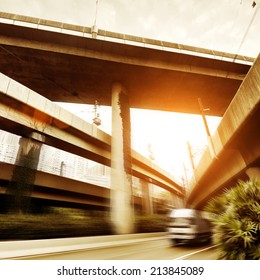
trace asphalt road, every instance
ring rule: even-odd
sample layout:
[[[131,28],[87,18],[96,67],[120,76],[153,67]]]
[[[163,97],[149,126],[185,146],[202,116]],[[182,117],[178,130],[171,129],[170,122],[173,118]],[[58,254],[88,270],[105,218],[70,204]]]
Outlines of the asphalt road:
[[[159,238],[157,239],[148,241],[144,241],[137,243],[118,246],[114,247],[105,248],[85,249],[72,251],[68,252],[45,254],[36,256],[32,256],[24,257],[21,259],[34,260],[173,260],[177,259],[200,260],[217,260],[217,251],[215,247],[210,244],[205,245],[201,246],[197,246],[179,245],[175,247],[172,247],[169,242],[166,238]]]

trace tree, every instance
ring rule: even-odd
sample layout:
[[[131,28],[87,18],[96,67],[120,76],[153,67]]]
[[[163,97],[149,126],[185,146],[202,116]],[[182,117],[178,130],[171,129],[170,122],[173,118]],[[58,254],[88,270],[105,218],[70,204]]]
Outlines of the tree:
[[[219,246],[220,254],[219,259],[238,260],[260,260],[260,181],[253,180],[248,182],[239,181],[238,183],[234,188],[227,190],[221,195],[211,200],[205,208],[206,211],[211,212],[211,218],[214,226],[213,231],[213,242]]]

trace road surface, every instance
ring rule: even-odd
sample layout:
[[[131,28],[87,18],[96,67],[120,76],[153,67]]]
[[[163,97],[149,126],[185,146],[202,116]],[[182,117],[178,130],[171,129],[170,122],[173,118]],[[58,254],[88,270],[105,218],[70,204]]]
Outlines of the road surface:
[[[157,239],[135,243],[131,243],[112,247],[104,248],[84,249],[65,252],[45,254],[34,256],[21,257],[18,259],[37,260],[173,260],[177,259],[200,260],[217,260],[217,252],[216,247],[210,244],[199,246],[195,246],[179,245],[175,247],[172,247],[167,239],[164,237]]]

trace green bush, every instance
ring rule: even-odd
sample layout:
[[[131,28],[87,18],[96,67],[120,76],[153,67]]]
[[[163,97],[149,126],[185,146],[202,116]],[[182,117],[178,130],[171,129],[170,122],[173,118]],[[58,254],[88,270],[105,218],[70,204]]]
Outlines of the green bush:
[[[0,214],[0,240],[17,240],[40,239],[74,237],[86,236],[107,235],[113,234],[112,226],[110,222],[109,213],[101,212],[94,212],[76,209],[60,208],[49,208],[45,213],[39,214],[23,214],[19,215],[15,214]],[[153,215],[149,216],[137,216],[135,221],[136,233],[160,232],[165,230],[167,218],[166,215]]]
[[[213,241],[215,244],[219,245],[220,254],[219,259],[240,260],[260,260],[260,181],[250,181],[244,182],[240,181],[233,189],[226,190],[224,194],[211,200],[206,207],[205,210],[211,212],[212,216],[211,218],[214,226]]]
[[[0,239],[3,240],[34,239],[44,239],[51,238],[70,237],[88,236],[101,235],[106,235],[111,234],[111,226],[109,220],[106,216],[91,216],[76,214],[68,210],[56,211],[46,214],[36,215],[28,214],[24,215],[4,214],[0,215]]]
[[[165,231],[167,225],[167,221],[168,219],[166,215],[149,215],[145,216],[140,216],[136,217],[135,225],[136,227],[136,232],[139,233],[157,232],[161,232]]]

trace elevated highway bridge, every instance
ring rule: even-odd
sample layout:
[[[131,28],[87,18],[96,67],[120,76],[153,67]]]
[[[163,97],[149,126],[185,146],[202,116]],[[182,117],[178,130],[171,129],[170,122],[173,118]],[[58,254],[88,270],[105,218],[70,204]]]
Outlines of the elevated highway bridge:
[[[214,196],[223,192],[224,190],[235,186],[238,180],[256,179],[260,180],[260,135],[259,131],[260,125],[260,55],[258,57],[244,80],[235,96],[226,111],[218,128],[212,138],[211,142],[212,146],[207,148],[200,162],[196,168],[194,175],[194,179],[191,184],[187,202],[190,207],[199,208],[203,208],[206,202]]]
[[[45,144],[111,167],[111,136],[102,131],[95,126],[74,115],[51,101],[27,88],[8,77],[0,73],[0,96],[1,100],[0,109],[0,126],[3,130],[25,137],[31,136],[32,138]],[[99,208],[108,208],[110,191],[96,186],[91,186],[92,190],[89,191],[89,184],[78,182],[57,176],[45,174],[38,172],[35,184],[45,188],[40,197],[38,192],[38,197],[44,199],[60,200],[69,201],[73,204],[77,203]],[[157,165],[137,152],[132,149],[132,167],[131,174],[148,182],[156,185],[168,191],[181,200],[184,196],[183,189],[174,179],[170,174],[166,172]],[[13,167],[2,163],[0,179],[6,180],[10,180]],[[91,199],[79,198],[75,199],[80,193],[84,196],[92,196],[92,202]],[[53,192],[48,191],[46,187],[51,188],[52,185]],[[68,192],[71,194],[65,195],[61,192]],[[102,202],[105,198],[107,202]]]
[[[130,233],[132,224],[131,189],[131,173],[149,178],[171,190],[181,192],[179,187],[157,167],[153,167],[131,149],[130,107],[190,113],[201,113],[197,101],[200,97],[205,107],[210,109],[210,115],[223,116],[249,71],[254,59],[246,57],[154,40],[99,30],[94,35],[91,28],[4,13],[0,13],[0,70],[3,74],[25,86],[24,92],[19,92],[19,99],[17,93],[4,97],[1,114],[2,125],[5,130],[11,129],[20,135],[34,132],[48,144],[79,154],[107,165],[111,164],[111,215],[118,233]],[[97,100],[102,105],[112,105],[112,134],[111,139],[93,126],[88,126],[75,117],[70,117],[69,124],[66,120],[67,116],[61,114],[50,102],[46,103],[44,97],[51,101],[73,102],[93,104]],[[35,102],[28,90],[29,89],[42,95],[42,101],[36,101],[39,110],[35,110]],[[14,93],[17,84],[6,82],[2,95],[9,91]],[[35,119],[41,124],[35,132],[35,126],[29,125]],[[196,186],[191,195],[191,199],[200,194]]]
[[[92,39],[91,28],[6,13],[0,13],[0,59],[0,69],[3,73],[52,101],[69,102],[92,104],[97,100],[102,105],[111,105],[111,88],[113,83],[118,81],[123,84],[129,96],[130,108],[136,108],[162,110],[189,113],[200,113],[197,102],[198,97],[202,99],[205,106],[210,109],[210,115],[222,116],[235,94],[253,62],[253,58],[172,43],[111,32],[103,30],[98,30],[97,39]]]

